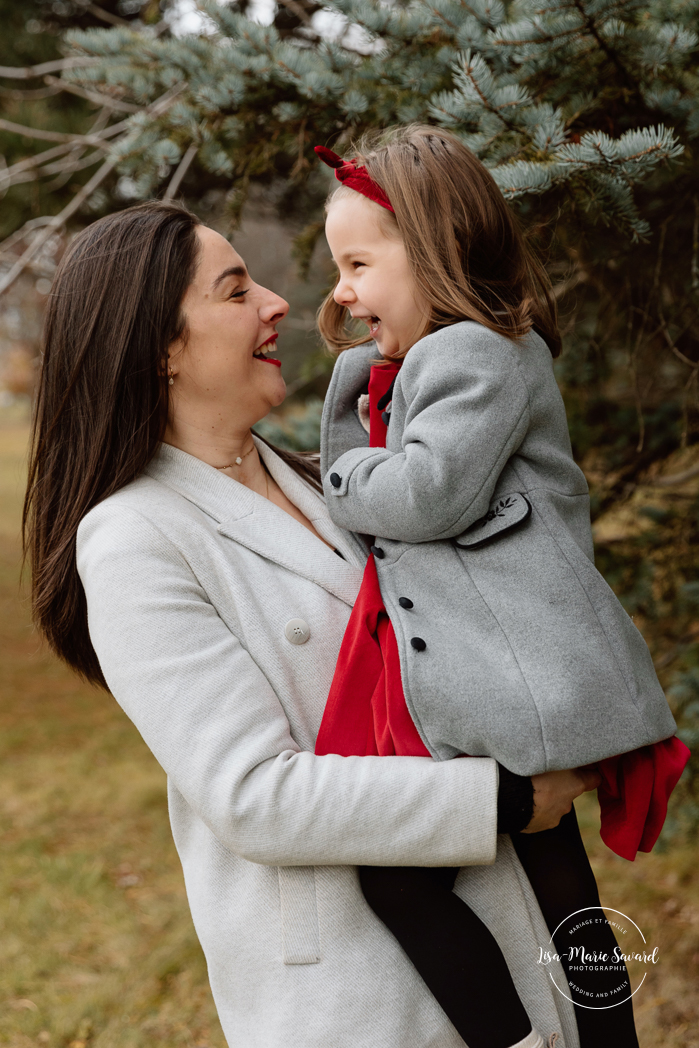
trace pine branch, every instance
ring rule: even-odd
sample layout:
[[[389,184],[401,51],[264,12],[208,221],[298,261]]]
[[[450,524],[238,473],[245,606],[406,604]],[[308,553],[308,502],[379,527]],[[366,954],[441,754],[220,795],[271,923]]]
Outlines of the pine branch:
[[[585,9],[582,0],[573,0],[574,6],[578,11],[587,31],[593,38],[602,52],[615,67],[630,90],[638,97],[638,89],[637,85],[613,48],[611,48],[600,34],[594,19]]]

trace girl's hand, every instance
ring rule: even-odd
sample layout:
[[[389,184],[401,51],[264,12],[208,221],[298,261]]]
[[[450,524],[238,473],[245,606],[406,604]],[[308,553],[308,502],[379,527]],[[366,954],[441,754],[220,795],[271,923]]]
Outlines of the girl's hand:
[[[592,765],[581,768],[546,772],[531,777],[534,789],[534,812],[532,818],[522,833],[534,833],[553,828],[558,825],[563,815],[570,811],[574,799],[587,791],[596,789],[602,779],[599,773]]]

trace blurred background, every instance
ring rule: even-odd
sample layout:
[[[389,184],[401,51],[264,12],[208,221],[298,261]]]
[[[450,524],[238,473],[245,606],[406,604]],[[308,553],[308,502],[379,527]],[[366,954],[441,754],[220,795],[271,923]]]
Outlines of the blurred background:
[[[236,244],[255,279],[284,295],[292,306],[279,343],[290,398],[259,426],[264,436],[287,447],[314,449],[332,360],[314,335],[314,314],[334,276],[322,233],[322,206],[332,178],[314,159],[315,143],[346,151],[364,130],[415,120],[450,127],[485,161],[548,266],[561,316],[565,350],[555,366],[568,411],[574,451],[590,482],[598,565],[647,639],[685,742],[695,751],[699,742],[699,107],[699,0],[379,0],[99,0],[0,0],[0,767],[0,1046],[78,1048],[224,1048],[168,827],[164,775],[112,698],[83,685],[43,647],[31,625],[19,532],[31,404],[41,352],[42,316],[56,266],[71,237],[95,218],[145,198],[179,198]],[[596,799],[589,794],[576,805],[605,903],[630,915],[660,955],[635,1001],[642,1048],[699,1047],[699,907],[697,762],[694,758],[674,793],[665,829],[653,852],[626,863],[601,844]]]

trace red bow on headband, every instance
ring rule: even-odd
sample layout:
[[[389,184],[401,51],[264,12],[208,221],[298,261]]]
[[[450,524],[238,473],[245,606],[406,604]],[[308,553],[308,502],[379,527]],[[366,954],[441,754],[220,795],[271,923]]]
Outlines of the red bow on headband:
[[[335,170],[335,176],[340,182],[394,213],[394,210],[388,198],[382,189],[371,177],[364,166],[357,165],[353,160],[345,161],[331,150],[322,146],[315,146],[315,152],[323,163]]]

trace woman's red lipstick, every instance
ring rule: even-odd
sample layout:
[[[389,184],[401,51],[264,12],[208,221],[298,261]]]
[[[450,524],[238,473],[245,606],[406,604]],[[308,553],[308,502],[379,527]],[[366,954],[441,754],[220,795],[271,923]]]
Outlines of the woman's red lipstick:
[[[278,367],[281,367],[281,361],[272,357],[268,357],[260,352],[265,348],[263,347],[273,344],[277,339],[279,334],[275,333],[260,346],[255,352],[255,359],[272,364]]]

